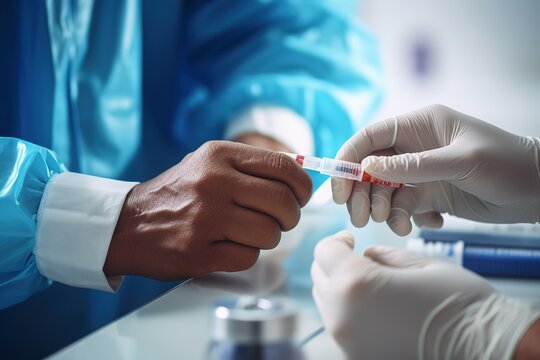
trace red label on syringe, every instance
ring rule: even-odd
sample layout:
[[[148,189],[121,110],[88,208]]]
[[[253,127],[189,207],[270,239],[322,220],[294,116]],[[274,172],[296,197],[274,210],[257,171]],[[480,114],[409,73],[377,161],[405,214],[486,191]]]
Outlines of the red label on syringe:
[[[396,182],[388,181],[371,176],[371,175],[364,171],[361,178],[361,181],[368,182],[389,187],[398,188],[400,189],[405,187],[405,184]]]

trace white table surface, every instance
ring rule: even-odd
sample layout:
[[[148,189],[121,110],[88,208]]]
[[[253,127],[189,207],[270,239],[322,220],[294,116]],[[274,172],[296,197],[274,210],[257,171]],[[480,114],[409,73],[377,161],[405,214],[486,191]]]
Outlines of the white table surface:
[[[248,271],[231,274],[216,274],[200,279],[186,282],[135,311],[91,334],[53,355],[53,359],[204,359],[209,340],[212,304],[218,300],[243,294],[271,297],[284,297],[295,303],[299,310],[297,340],[301,340],[319,328],[322,324],[311,297],[309,273],[313,248],[317,240],[341,228],[348,227],[348,217],[344,208],[333,205],[329,199],[329,189],[328,185],[316,194],[310,203],[303,211],[302,220],[296,229],[284,235],[278,248],[262,254],[256,265]],[[499,279],[490,280],[497,290],[522,301],[540,306],[540,281],[528,281]],[[401,246],[405,241],[395,238],[383,224],[374,224],[362,230],[354,230],[358,251],[374,243]],[[341,352],[327,332],[323,332],[305,345],[304,349],[307,359],[343,359]]]

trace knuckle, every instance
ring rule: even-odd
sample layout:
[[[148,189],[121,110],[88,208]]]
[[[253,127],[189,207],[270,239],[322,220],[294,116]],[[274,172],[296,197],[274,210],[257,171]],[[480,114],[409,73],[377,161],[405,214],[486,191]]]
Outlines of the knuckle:
[[[200,148],[200,150],[206,153],[212,153],[217,152],[220,146],[218,141],[206,141]]]
[[[253,248],[248,251],[244,256],[240,257],[239,258],[234,270],[232,271],[240,271],[245,270],[250,268],[255,264],[258,259],[261,250]]]
[[[313,188],[313,184],[311,179],[307,173],[305,175],[304,186],[301,188],[303,193],[299,194],[299,205],[302,207],[306,205],[311,197]]]
[[[269,216],[265,216],[255,223],[253,233],[256,237],[258,239],[257,246],[263,249],[270,249],[276,247],[281,237],[281,228],[276,220]]]
[[[298,221],[300,210],[299,204],[296,198],[288,188],[284,185],[279,183],[275,183],[272,187],[270,193],[271,197],[271,201],[273,205],[280,215],[281,225],[284,230],[289,230],[296,225]]]
[[[269,165],[272,168],[289,173],[292,171],[294,165],[292,159],[288,156],[282,153],[276,152],[270,152],[270,151],[265,154],[265,163]]]
[[[431,119],[446,119],[446,115],[453,110],[450,109],[450,108],[444,105],[440,104],[431,104],[419,110],[421,114],[423,114],[426,118]]]
[[[281,228],[273,219],[269,219],[268,224],[261,228],[262,232],[262,236],[260,237],[261,241],[261,248],[266,249],[273,249],[278,245],[281,238]]]
[[[301,217],[301,214],[300,209],[297,209],[295,213],[287,217],[287,222],[282,226],[282,230],[285,231],[289,231],[296,227],[296,226],[299,222]]]
[[[430,104],[425,108],[433,112],[443,112],[449,110],[450,108],[444,105],[440,104]]]
[[[226,152],[226,151],[230,146],[230,144],[226,141],[211,140],[204,143],[199,149],[204,155],[204,156],[209,158],[222,157]]]
[[[272,242],[268,248],[268,249],[272,249],[278,246],[279,242],[280,244],[281,236],[282,234],[280,229],[278,228],[276,228],[276,231],[272,240]]]
[[[355,139],[361,136],[361,131],[357,132],[352,138],[346,141],[340,148],[336,154],[335,158],[341,160],[346,160],[350,159],[352,160],[354,153],[354,140],[352,139]]]
[[[271,187],[270,191],[270,195],[274,204],[280,208],[283,208],[288,210],[293,208],[297,205],[297,201],[289,189],[284,185],[278,182],[274,182]]]

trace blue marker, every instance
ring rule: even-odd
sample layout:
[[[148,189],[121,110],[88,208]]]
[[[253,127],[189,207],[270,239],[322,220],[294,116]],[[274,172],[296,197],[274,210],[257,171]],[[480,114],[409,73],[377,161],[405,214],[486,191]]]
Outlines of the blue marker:
[[[500,277],[519,278],[540,279],[540,249],[524,248],[513,248],[470,244],[463,241],[435,241],[420,239],[413,239],[408,241],[407,245],[407,249],[430,257],[460,265],[480,275],[488,277]]]

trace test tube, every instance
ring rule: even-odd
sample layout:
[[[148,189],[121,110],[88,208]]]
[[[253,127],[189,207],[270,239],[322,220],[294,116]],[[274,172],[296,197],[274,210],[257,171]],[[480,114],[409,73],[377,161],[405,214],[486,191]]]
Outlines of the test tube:
[[[406,186],[406,184],[384,180],[373,176],[363,170],[361,164],[323,157],[322,159],[314,156],[286,153],[305,169],[314,170],[326,175],[358,181],[361,181],[400,189]]]

